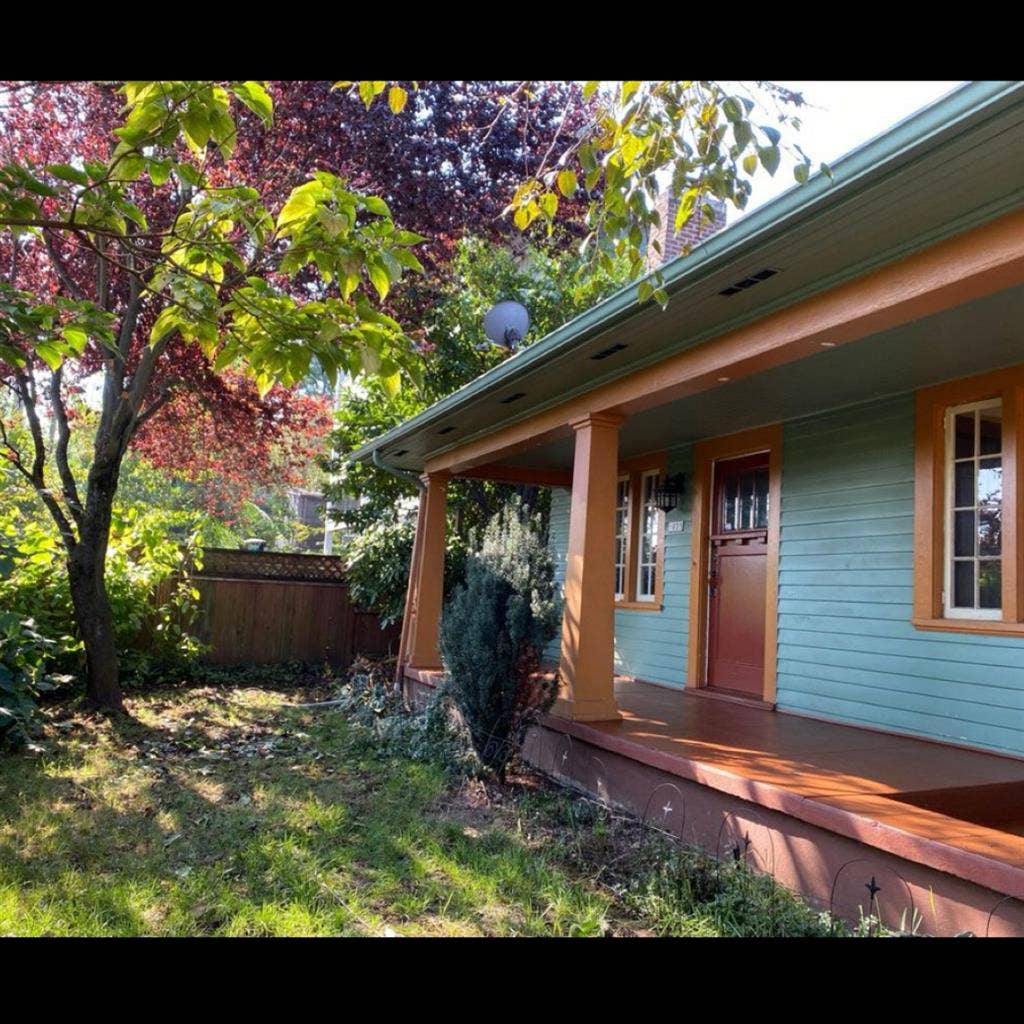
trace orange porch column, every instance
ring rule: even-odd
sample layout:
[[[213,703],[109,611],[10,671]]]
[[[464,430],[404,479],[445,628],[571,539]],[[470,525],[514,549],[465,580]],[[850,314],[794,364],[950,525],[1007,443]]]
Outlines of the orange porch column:
[[[445,553],[447,472],[425,474],[422,478],[426,486],[420,497],[421,505],[413,554],[419,558],[415,569],[413,614],[410,631],[407,638],[408,666],[415,668],[436,669],[442,667],[438,643],[442,605]]]
[[[618,431],[624,417],[605,413],[589,415],[571,423],[575,433],[575,445],[570,522],[564,595],[560,664],[561,690],[552,713],[571,719],[586,721],[619,720],[614,694],[614,523],[618,469]]]
[[[419,502],[413,548],[411,555],[409,575],[402,625],[396,674],[396,681],[400,683],[403,677],[403,670],[409,659],[410,644],[414,629],[418,596],[418,577],[420,565],[423,535],[423,526],[425,515],[425,502],[421,491]]]

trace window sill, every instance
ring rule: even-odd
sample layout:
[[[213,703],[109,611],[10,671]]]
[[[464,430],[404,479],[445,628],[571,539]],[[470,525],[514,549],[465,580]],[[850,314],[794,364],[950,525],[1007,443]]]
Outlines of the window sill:
[[[661,601],[642,602],[640,601],[634,601],[616,600],[614,606],[616,610],[644,611],[651,612],[661,612],[663,608]]]
[[[1024,622],[1010,622],[998,620],[982,619],[950,619],[946,618],[928,619],[913,618],[910,623],[917,629],[931,631],[984,634],[1008,636],[1024,636]]]

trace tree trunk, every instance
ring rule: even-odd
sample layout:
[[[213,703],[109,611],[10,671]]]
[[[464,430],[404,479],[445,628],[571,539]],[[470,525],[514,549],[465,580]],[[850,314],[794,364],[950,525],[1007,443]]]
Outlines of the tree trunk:
[[[80,537],[68,559],[69,580],[76,621],[82,637],[86,656],[86,694],[88,703],[99,710],[124,711],[119,679],[119,668],[112,611],[105,585],[105,560],[109,538],[112,507],[118,472],[115,467],[99,467],[94,464],[90,477],[86,509],[80,527]]]

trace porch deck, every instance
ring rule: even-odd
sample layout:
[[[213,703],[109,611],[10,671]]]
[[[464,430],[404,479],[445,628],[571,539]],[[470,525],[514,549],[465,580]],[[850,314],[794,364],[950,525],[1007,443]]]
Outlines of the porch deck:
[[[714,836],[712,819],[739,815],[732,831],[767,830],[766,844],[774,846],[772,871],[785,882],[827,900],[830,877],[834,897],[836,872],[852,855],[865,857],[878,872],[893,869],[903,883],[919,892],[918,906],[943,888],[938,871],[985,890],[984,895],[948,892],[954,903],[931,913],[946,922],[944,929],[994,931],[985,914],[999,913],[1002,934],[1024,934],[1024,791],[1024,761],[917,739],[825,722],[621,678],[615,684],[622,722],[577,723],[549,716],[544,721],[547,743],[534,741],[532,759],[634,811],[649,816],[652,787],[666,786],[666,776],[675,776],[687,808],[686,834]],[[815,864],[800,863],[799,841],[785,819],[795,819],[814,828],[805,833]],[[605,753],[575,759],[575,766],[567,767],[565,734]],[[829,855],[820,830],[855,842]],[[629,771],[620,757],[657,772]]]

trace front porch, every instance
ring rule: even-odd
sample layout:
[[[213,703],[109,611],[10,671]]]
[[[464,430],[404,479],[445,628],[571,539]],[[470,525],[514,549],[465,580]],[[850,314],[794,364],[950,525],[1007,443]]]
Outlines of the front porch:
[[[854,919],[870,902],[868,887],[875,881],[877,912],[891,927],[907,926],[916,911],[924,934],[1024,935],[1024,761],[867,729],[824,722],[619,677],[614,685],[621,722],[580,722],[549,715],[527,740],[526,757],[539,768],[723,857],[742,855],[754,869],[768,872],[815,904]]]

